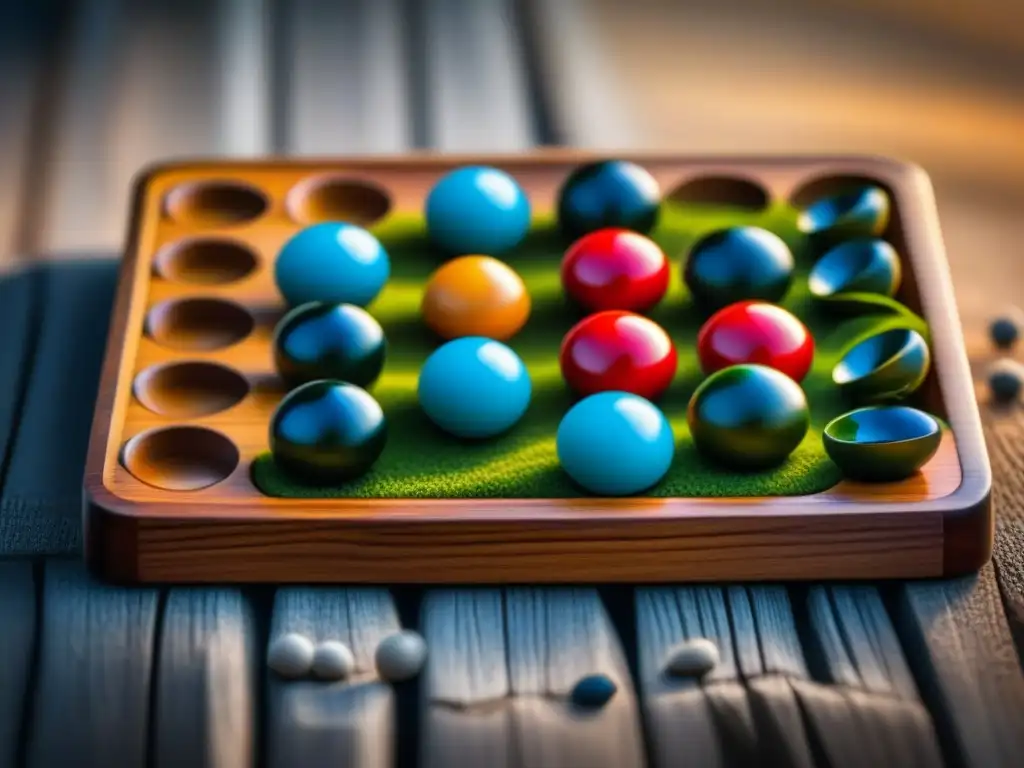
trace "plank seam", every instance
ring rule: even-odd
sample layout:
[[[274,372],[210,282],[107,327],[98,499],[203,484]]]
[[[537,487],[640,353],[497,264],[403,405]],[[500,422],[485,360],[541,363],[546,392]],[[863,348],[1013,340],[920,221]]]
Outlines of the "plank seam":
[[[562,145],[567,143],[564,132],[559,130],[556,124],[552,107],[552,96],[544,78],[541,48],[536,31],[538,20],[532,0],[511,0],[511,17],[518,34],[524,68],[528,102],[532,108],[530,120],[533,143],[539,145]]]
[[[915,682],[921,701],[930,720],[944,761],[946,765],[959,767],[967,764],[964,748],[960,743],[954,727],[953,717],[944,703],[937,672],[929,657],[927,641],[910,620],[909,596],[905,593],[900,595],[901,587],[880,590],[883,604],[903,648],[908,667]],[[906,602],[905,606],[901,608],[900,602]],[[916,653],[914,646],[921,650]]]
[[[288,114],[291,69],[289,63],[291,59],[287,54],[292,31],[290,16],[286,8],[287,0],[270,0],[267,9],[267,22],[269,29],[268,61],[269,83],[269,98],[267,106],[269,113],[265,118],[269,127],[269,138],[270,148],[273,153],[287,154],[291,139],[289,127]]]
[[[431,147],[435,142],[430,135],[430,102],[427,91],[427,53],[423,5],[415,0],[404,0],[404,11],[401,16],[404,21],[403,30],[405,41],[405,62],[407,74],[409,105],[408,115],[410,122],[410,142],[412,148],[421,149]]]
[[[254,743],[254,768],[266,768],[269,758],[269,698],[268,694],[269,682],[269,675],[266,665],[266,658],[272,623],[272,613],[276,589],[272,588],[259,587],[253,589],[249,594],[243,596],[249,598],[253,620],[253,642],[255,647],[254,654],[257,666],[253,689],[255,730]]]
[[[31,655],[28,661],[28,672],[23,696],[20,720],[19,719],[15,766],[26,766],[32,725],[32,715],[35,709],[36,688],[39,674],[41,654],[43,605],[44,596],[43,583],[45,571],[42,557],[34,557],[32,561],[31,571],[33,590],[33,615],[34,629]]]
[[[31,268],[27,288],[31,295],[29,305],[26,330],[32,341],[25,347],[20,365],[21,373],[15,393],[13,415],[5,453],[0,459],[0,499],[2,499],[23,423],[30,382],[34,371],[39,350],[41,336],[40,332],[44,317],[43,305],[46,294],[47,278],[48,272],[45,267]]]
[[[157,724],[161,662],[163,647],[163,634],[166,608],[168,600],[168,590],[162,589],[158,592],[153,634],[153,650],[149,675],[149,682],[147,706],[148,710],[146,718],[146,754],[145,761],[147,766],[153,766],[157,764],[156,758],[157,740]]]
[[[810,616],[810,586],[793,586],[788,589],[795,630],[803,653],[809,681],[830,685],[836,685],[834,675],[830,672],[826,654],[820,639],[814,630]]]
[[[738,632],[736,627],[733,606],[733,591],[729,589],[723,589],[722,594],[726,609],[726,615],[734,662],[734,666],[737,679],[746,686],[753,677],[748,676],[741,663],[741,656],[738,641]],[[754,620],[753,625],[754,634],[762,669],[765,669],[765,662],[761,636],[755,616],[751,615]],[[754,610],[749,594],[744,586],[739,585],[738,589],[742,590],[751,604],[752,615]]]

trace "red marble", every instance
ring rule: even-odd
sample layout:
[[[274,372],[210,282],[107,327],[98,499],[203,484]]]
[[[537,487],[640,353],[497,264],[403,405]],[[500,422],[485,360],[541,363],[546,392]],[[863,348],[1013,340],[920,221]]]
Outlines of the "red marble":
[[[670,279],[670,268],[667,258],[659,246],[643,234],[620,228],[604,228],[583,236],[573,243],[566,252],[561,265],[561,276],[564,289],[573,300],[587,310],[598,311],[614,309],[643,312],[657,304],[666,293]]]
[[[632,312],[609,310],[590,315],[572,328],[563,339],[559,359],[563,377],[571,389],[582,396],[604,391],[630,392],[653,401],[666,390],[675,376],[678,359],[677,352],[668,334],[652,320]]]
[[[707,375],[733,365],[748,363],[760,364],[776,369],[798,382],[802,381],[810,369],[814,355],[814,339],[802,322],[790,312],[776,305],[758,301],[741,301],[721,309],[707,320],[698,334],[697,351],[702,370]]]

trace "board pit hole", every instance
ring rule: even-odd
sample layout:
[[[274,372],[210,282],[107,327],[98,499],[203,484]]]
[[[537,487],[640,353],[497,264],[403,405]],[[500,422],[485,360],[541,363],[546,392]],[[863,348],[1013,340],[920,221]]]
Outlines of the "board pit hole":
[[[243,307],[233,302],[220,299],[204,298],[191,298],[165,301],[154,306],[147,315],[145,329],[147,335],[157,343],[166,348],[191,351],[210,351],[225,348],[243,340],[254,330],[255,321],[251,314]]]
[[[344,222],[368,228],[382,219],[390,212],[391,201],[385,190],[373,183],[347,178],[328,177],[310,179],[300,183],[289,192],[286,201],[286,207],[292,219],[301,224],[313,224],[325,222]]]
[[[795,207],[802,210],[822,199],[846,194],[867,187],[877,187],[886,191],[892,197],[887,187],[877,179],[861,175],[845,174],[837,175],[817,176],[799,185],[792,193],[789,198],[790,203]]]
[[[246,277],[256,269],[258,263],[256,255],[248,248],[238,243],[225,240],[191,240],[170,245],[159,252],[155,260],[156,271],[163,278],[176,282],[204,285],[222,285],[236,282]]]
[[[165,198],[165,214],[179,223],[195,226],[224,226],[248,222],[261,216],[268,207],[267,198],[256,188],[238,183],[213,181],[183,184],[170,191]]]
[[[232,408],[249,394],[249,384],[241,374],[221,364],[199,361],[186,361],[154,365],[140,372],[135,378],[133,392],[137,400],[150,411],[165,416],[177,418],[194,418],[211,415]]]
[[[680,184],[667,195],[667,199],[673,203],[681,205],[700,205],[726,207],[746,211],[761,211],[767,208],[771,199],[768,190],[756,182],[743,178],[728,176],[701,176]]]
[[[239,451],[235,444],[221,433],[204,427],[190,426],[174,426],[141,433],[130,439],[123,448],[121,460],[124,467],[139,481],[156,488],[173,491],[194,491],[209,487],[226,479],[239,464]]]

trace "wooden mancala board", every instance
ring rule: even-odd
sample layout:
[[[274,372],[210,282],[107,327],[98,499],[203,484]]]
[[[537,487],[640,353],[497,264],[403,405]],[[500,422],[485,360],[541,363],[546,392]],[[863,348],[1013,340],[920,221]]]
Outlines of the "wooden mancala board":
[[[282,244],[303,226],[329,219],[367,225],[389,215],[420,215],[428,190],[442,174],[463,164],[492,165],[514,174],[528,195],[535,215],[550,214],[560,185],[575,167],[596,157],[561,150],[514,156],[416,155],[398,158],[182,162],[152,169],[139,177],[92,433],[85,480],[87,559],[99,576],[118,582],[546,583],[930,577],[968,572],[987,562],[991,547],[990,473],[930,183],[920,168],[871,157],[743,158],[628,155],[655,175],[664,194],[695,202],[729,203],[734,195],[803,204],[852,182],[879,184],[889,192],[894,207],[886,236],[904,259],[904,276],[898,299],[925,318],[931,332],[933,363],[916,402],[951,426],[934,458],[912,479],[891,484],[840,483],[818,494],[740,498],[521,498],[278,498],[262,494],[251,479],[251,463],[269,448],[268,419],[285,391],[275,374],[271,346],[273,328],[285,309],[274,283],[272,263]]]

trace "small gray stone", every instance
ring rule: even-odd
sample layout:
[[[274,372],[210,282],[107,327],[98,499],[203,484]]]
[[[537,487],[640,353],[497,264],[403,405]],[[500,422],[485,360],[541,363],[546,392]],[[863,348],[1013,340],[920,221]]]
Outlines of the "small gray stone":
[[[411,679],[418,674],[426,659],[427,649],[424,639],[417,633],[410,631],[401,631],[388,637],[381,642],[376,650],[375,661],[378,672],[383,679],[393,682],[399,682]]]
[[[716,644],[705,638],[698,638],[682,642],[674,646],[669,650],[666,665],[666,672],[672,677],[701,677],[711,671],[719,662],[719,652]]]
[[[312,666],[315,650],[313,642],[303,635],[295,633],[289,633],[279,637],[272,642],[268,650],[267,662],[269,667],[278,674],[287,678],[299,678],[308,674]]]
[[[351,675],[355,667],[355,659],[349,648],[343,642],[331,640],[317,644],[312,661],[312,672],[314,676],[323,680],[335,681],[345,679]]]

